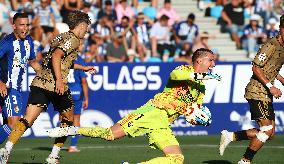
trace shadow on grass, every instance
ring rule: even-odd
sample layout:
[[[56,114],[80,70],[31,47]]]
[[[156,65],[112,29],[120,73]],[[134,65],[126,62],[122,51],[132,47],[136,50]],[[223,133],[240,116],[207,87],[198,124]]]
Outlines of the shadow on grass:
[[[210,160],[208,161],[204,161],[201,163],[212,164],[232,164],[232,163],[226,160]]]

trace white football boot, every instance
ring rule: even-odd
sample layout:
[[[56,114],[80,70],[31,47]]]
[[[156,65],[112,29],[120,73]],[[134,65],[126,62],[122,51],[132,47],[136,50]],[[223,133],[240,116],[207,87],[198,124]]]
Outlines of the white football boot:
[[[57,156],[58,157],[48,156],[48,158],[46,158],[46,164],[59,164],[59,157]]]
[[[66,127],[57,127],[48,131],[48,136],[51,137],[55,138],[59,137],[68,136],[72,136],[77,135],[77,133],[78,127],[72,126],[68,126]]]
[[[247,161],[241,160],[237,163],[240,164],[250,164],[252,163]]]
[[[4,148],[1,148],[0,151],[0,164],[6,164],[8,161],[9,156],[9,152]]]
[[[224,153],[224,152],[226,148],[229,144],[229,143],[233,141],[233,132],[228,132],[227,130],[223,130],[221,133],[220,143],[219,148],[219,153],[222,157]]]

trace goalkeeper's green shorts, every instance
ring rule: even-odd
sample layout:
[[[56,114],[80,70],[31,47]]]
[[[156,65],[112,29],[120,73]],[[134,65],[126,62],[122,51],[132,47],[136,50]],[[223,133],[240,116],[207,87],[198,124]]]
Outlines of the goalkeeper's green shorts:
[[[146,104],[134,111],[129,114],[118,122],[122,127],[125,133],[127,133],[130,137],[134,137],[139,136],[146,134],[148,136],[149,142],[149,146],[152,148],[157,148],[161,150],[163,150],[165,147],[175,145],[179,145],[179,144],[176,138],[173,134],[171,129],[169,125],[167,113],[165,110],[161,110],[157,108],[150,103],[146,103]]]

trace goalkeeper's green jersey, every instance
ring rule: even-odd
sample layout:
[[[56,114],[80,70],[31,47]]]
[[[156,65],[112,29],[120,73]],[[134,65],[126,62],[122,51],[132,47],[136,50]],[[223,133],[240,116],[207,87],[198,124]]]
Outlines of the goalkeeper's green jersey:
[[[156,94],[153,99],[149,100],[149,103],[151,103],[156,107],[162,110],[166,110],[168,114],[169,118],[169,121],[172,122],[179,116],[184,114],[188,106],[191,106],[192,103],[202,104],[204,95],[205,95],[205,86],[201,80],[195,80],[190,77],[190,73],[191,75],[194,71],[194,67],[186,65],[182,65],[175,68],[171,73],[167,83],[163,91],[163,92]]]

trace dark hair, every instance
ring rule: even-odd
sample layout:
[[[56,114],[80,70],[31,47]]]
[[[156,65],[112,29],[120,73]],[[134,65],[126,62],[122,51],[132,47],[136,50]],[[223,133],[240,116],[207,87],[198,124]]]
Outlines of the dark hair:
[[[127,16],[123,16],[121,19],[121,20],[126,19],[128,21],[130,21],[130,18]]]
[[[164,0],[164,4],[167,3],[171,3],[171,0]]]
[[[162,15],[160,18],[160,20],[163,20],[161,21],[165,20],[169,20],[169,17],[167,15]]]
[[[16,13],[13,17],[13,25],[17,19],[20,18],[28,18],[28,14],[26,13]]]
[[[201,49],[197,49],[193,54],[192,58],[192,62],[194,63],[198,60],[197,59],[205,56],[209,53],[214,54],[211,50],[204,48],[199,48]]]
[[[106,0],[105,3],[105,5],[112,5],[112,1],[110,0]]]
[[[284,28],[284,13],[280,18],[280,26],[278,27],[283,28]]]
[[[83,22],[88,23],[86,24],[91,24],[90,18],[89,18],[88,14],[85,13],[81,11],[77,10],[73,11],[68,14],[67,25],[68,25],[70,30],[72,30],[78,25]]]
[[[188,16],[188,19],[195,20],[195,15],[192,13],[191,12]]]

